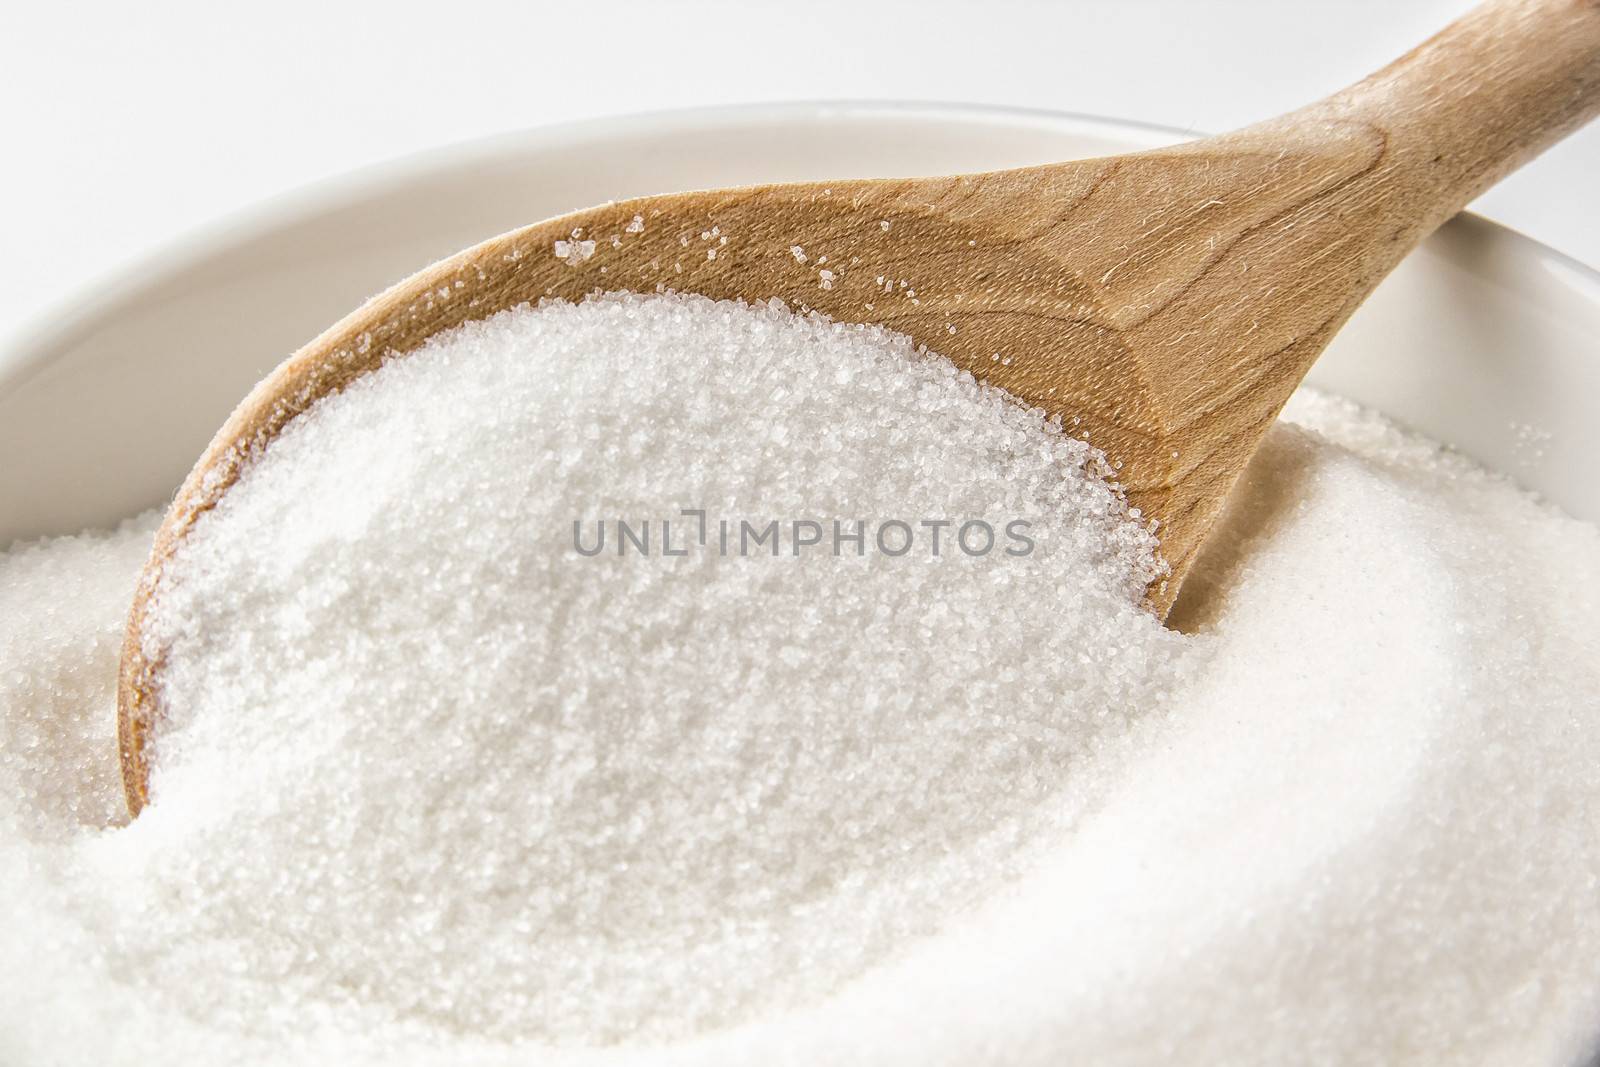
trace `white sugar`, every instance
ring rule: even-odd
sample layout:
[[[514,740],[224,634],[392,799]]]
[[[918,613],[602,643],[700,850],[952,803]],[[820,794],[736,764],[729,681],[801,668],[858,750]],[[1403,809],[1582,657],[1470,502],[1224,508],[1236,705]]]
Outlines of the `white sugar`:
[[[576,231],[573,240],[556,240],[553,244],[554,255],[567,263],[571,266],[575,266],[586,261],[594,255],[597,243],[593,240],[578,240]]]
[[[472,325],[382,369],[300,419],[194,529],[159,596],[151,645],[168,655],[151,807],[119,827],[112,691],[122,616],[150,523],[0,555],[0,886],[16,913],[0,948],[0,1046],[25,1062],[668,1063],[1055,1064],[1577,1061],[1598,1027],[1600,934],[1600,647],[1600,532],[1537,505],[1508,484],[1341,402],[1304,394],[1268,438],[1179,603],[1187,638],[1159,628],[1136,603],[1152,567],[1149,534],[1126,519],[1090,448],[891,334],[763,309],[669,296],[548,305]],[[735,544],[777,526],[752,552],[719,550],[725,521]]]
[[[0,719],[0,794],[5,818],[3,840],[20,828],[26,838],[43,840],[121,822],[125,814],[109,715],[115,696],[115,672],[103,669],[116,661],[122,642],[122,625],[133,590],[134,575],[145,559],[157,516],[152,514],[131,522],[115,534],[92,534],[14,547],[0,557]]]
[[[1071,819],[1111,749],[1141,720],[1161,716],[1176,640],[1138,607],[1155,569],[1151,536],[1126,520],[1095,453],[997,392],[884,332],[694,298],[627,297],[513,313],[465,329],[387,367],[300,420],[191,533],[157,597],[148,651],[165,659],[153,803],[114,860],[184,905],[141,951],[212,970],[229,931],[254,924],[262,936],[242,961],[255,980],[300,981],[308,996],[341,1003],[355,984],[394,1016],[497,1037],[578,1040],[679,1036],[817,998],[999,884],[1022,844]],[[573,532],[610,524],[613,551],[586,557]],[[249,839],[260,861],[214,864],[218,841]],[[666,556],[671,521],[683,545],[705,523],[692,556]]]

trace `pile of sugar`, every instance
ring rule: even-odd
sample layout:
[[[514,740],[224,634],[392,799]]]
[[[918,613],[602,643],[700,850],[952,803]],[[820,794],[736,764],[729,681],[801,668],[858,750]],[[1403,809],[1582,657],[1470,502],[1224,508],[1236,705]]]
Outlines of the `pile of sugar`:
[[[162,736],[151,808],[118,828],[111,708],[118,626],[151,524],[11,551],[0,567],[0,888],[19,916],[0,944],[0,1059],[24,1063],[220,1058],[242,1063],[986,1063],[1577,1062],[1600,1029],[1600,640],[1600,532],[1535,503],[1507,483],[1338,400],[1301,396],[1248,472],[1179,609],[1189,639],[1160,630],[1135,608],[1150,541],[1119,513],[1090,452],[998,396],[886,336],[766,310],[656,297],[544,308],[468,329],[304,418],[196,536],[162,601],[160,640],[186,652],[166,691],[192,710]],[[1024,557],[876,553],[584,557],[572,551],[573,519],[676,517],[683,507],[754,519],[1027,518],[1038,550]]]
[[[1154,536],[1129,520],[1086,443],[1047,428],[1041,416],[887,332],[695,297],[623,296],[509,312],[462,329],[364,379],[296,421],[187,536],[156,592],[146,636],[168,714],[157,738],[149,808],[107,858],[150,902],[181,899],[181,924],[153,931],[139,952],[166,973],[216,973],[241,951],[247,982],[210,986],[206,1014],[244,1009],[267,987],[295,984],[324,1011],[378,1010],[456,1033],[565,1042],[680,1037],[816,998],[1001,884],[1025,845],[1088,800],[1103,753],[1166,707],[1179,642],[1138,605],[1156,566]]]
[[[1002,880],[1013,853],[1092,779],[1090,758],[1161,708],[1175,640],[1137,607],[1153,568],[1154,538],[1127,520],[1084,443],[1045,429],[1041,417],[885,333],[694,297],[620,297],[497,315],[390,364],[296,422],[187,537],[156,596],[147,636],[170,714],[160,733],[148,812],[117,843],[114,861],[150,900],[182,899],[182,926],[157,930],[142,949],[171,974],[222,970],[242,928],[257,931],[239,961],[249,983],[213,986],[208,1014],[256,1001],[255,984],[295,984],[330,1012],[360,1006],[465,1034],[564,1041],[681,1036],[821,995]],[[1021,519],[1037,553],[967,555],[949,529],[936,556],[924,521],[986,521],[998,531]],[[574,527],[612,526],[610,549],[590,558],[575,549]],[[655,528],[653,554],[620,539],[615,521]],[[826,528],[821,545],[794,546],[797,519]],[[927,548],[898,555],[904,535],[886,521],[921,531]],[[665,555],[661,522],[677,523],[677,555]],[[780,528],[753,550],[746,528]],[[833,545],[833,522],[865,538]],[[725,556],[721,523],[739,521]]]

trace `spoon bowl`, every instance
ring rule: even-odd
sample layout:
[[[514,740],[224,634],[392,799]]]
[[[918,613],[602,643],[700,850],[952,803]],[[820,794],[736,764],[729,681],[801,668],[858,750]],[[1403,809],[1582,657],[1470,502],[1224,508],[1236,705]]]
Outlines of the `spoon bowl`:
[[[1231,485],[1282,405],[1326,343],[1383,276],[1426,234],[1502,175],[1590,117],[1600,103],[1600,8],[1573,0],[1500,1],[1472,13],[1384,71],[1318,105],[1229,135],[1126,156],[955,177],[789,184],[643,198],[576,212],[492,239],[428,268],[367,303],[282,364],[233,413],[186,481],[159,532],[131,611],[119,682],[119,728],[125,792],[134,815],[147,800],[149,736],[159,723],[159,656],[145,653],[141,624],[161,568],[187,531],[290,420],[321,398],[453,326],[542,298],[577,300],[597,291],[672,289],[723,299],[769,300],[896,330],[1049,413],[1107,453],[1134,510],[1155,524],[1171,573],[1148,592],[1152,607],[1164,616]]]

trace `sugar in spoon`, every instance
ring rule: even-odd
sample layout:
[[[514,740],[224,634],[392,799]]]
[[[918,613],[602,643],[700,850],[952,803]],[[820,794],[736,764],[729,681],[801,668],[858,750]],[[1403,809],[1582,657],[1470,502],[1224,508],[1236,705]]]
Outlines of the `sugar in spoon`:
[[[235,409],[186,480],[158,532],[130,614],[119,679],[119,739],[127,806],[136,815],[147,800],[149,738],[160,723],[160,655],[147,655],[141,632],[157,577],[184,535],[291,420],[321,398],[454,326],[541,298],[578,299],[599,290],[684,291],[720,299],[781,300],[843,321],[886,325],[1052,415],[1105,452],[1138,515],[1154,522],[1170,573],[1147,594],[1164,618],[1229,490],[1280,409],[1330,339],[1384,276],[1431,231],[1512,170],[1600,111],[1600,3],[1595,0],[1491,0],[1377,73],[1317,104],[1232,133],[1153,151],[996,172],[941,177],[796,183],[646,197],[575,212],[493,238],[423,270],[366,303],[281,364]]]

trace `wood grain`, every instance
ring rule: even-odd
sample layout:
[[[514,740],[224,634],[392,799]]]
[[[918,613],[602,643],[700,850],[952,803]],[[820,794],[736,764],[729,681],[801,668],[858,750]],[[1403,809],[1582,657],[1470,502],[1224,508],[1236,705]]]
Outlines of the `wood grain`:
[[[1289,115],[1224,136],[1139,154],[986,174],[769,186],[643,198],[582,211],[503,235],[434,265],[368,302],[287,360],[243,400],[189,475],[159,531],[130,614],[119,679],[119,735],[127,804],[135,815],[147,800],[150,734],[158,725],[162,651],[144,646],[143,622],[163,567],[186,532],[289,421],[320,399],[441,331],[541,297],[577,300],[597,291],[672,289],[721,298],[770,299],[900,331],[1016,396],[1062,417],[1112,458],[1132,507],[1155,522],[1172,574],[1149,592],[1153,608],[1164,616],[1231,486],[1282,406],[1332,336],[1384,275],[1428,233],[1506,173],[1593,116],[1600,104],[1600,0],[1496,0],[1349,90]],[[557,242],[594,242],[592,256],[559,256]]]

